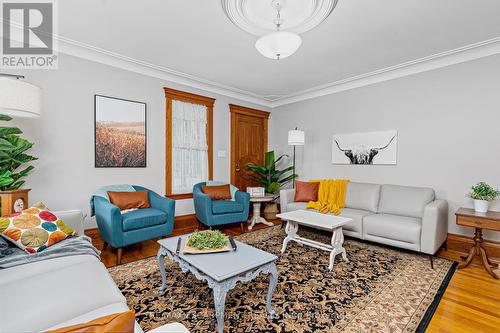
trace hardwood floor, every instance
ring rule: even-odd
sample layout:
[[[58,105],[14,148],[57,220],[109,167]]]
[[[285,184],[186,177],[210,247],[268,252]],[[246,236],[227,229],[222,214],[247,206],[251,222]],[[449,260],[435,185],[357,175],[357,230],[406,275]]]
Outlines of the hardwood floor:
[[[466,268],[456,270],[434,315],[426,332],[436,333],[437,332],[461,333],[482,332],[487,333],[500,332],[500,281],[493,278],[487,273],[478,257],[476,257],[471,265]],[[466,254],[461,252],[440,250],[439,256],[460,262],[460,256]]]
[[[487,333],[500,332],[500,281],[492,278],[485,270],[480,261],[477,257],[470,266],[455,272],[431,321],[426,332],[435,333],[461,333],[482,332]],[[148,257],[155,256],[159,247],[155,239],[126,247],[123,252],[122,263],[127,263]],[[177,228],[177,224],[171,237],[191,232],[197,229],[197,224],[186,219],[180,223],[181,228]],[[116,249],[109,248],[101,253],[101,258],[106,267],[113,267],[116,263]],[[441,250],[437,255],[451,260],[460,261],[459,257],[466,253],[449,250]],[[94,244],[98,249],[102,249],[103,244],[97,229],[85,231],[91,237]],[[220,231],[230,235],[240,235],[240,228],[237,224],[226,227]],[[268,228],[262,224],[257,224],[253,230]],[[276,219],[275,224],[282,223]],[[246,225],[244,231],[248,231]]]

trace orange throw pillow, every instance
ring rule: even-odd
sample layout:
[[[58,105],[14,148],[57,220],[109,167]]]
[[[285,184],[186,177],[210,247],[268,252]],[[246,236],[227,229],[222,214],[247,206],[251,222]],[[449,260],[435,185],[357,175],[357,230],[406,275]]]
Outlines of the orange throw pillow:
[[[101,317],[85,323],[74,325],[53,330],[47,331],[44,333],[106,333],[110,332],[125,333],[134,333],[135,315],[132,309],[121,313],[117,313]]]
[[[228,200],[232,199],[231,193],[230,191],[230,187],[229,183],[224,185],[210,186],[201,186],[201,189],[203,193],[208,195],[213,200]]]
[[[320,183],[318,182],[306,182],[296,181],[295,184],[296,189],[294,201],[297,202],[302,202],[317,201],[318,199],[318,192]]]
[[[148,190],[143,191],[125,192],[115,192],[109,191],[107,192],[110,202],[115,205],[121,210],[131,209],[136,208],[150,208],[150,205],[148,197]]]

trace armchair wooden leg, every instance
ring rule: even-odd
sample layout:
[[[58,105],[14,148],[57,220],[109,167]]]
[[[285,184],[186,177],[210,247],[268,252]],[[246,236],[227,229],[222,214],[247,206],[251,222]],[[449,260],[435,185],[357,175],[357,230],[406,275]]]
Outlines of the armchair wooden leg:
[[[123,248],[118,248],[117,251],[117,265],[120,265],[121,263],[122,256],[123,250]]]
[[[244,232],[244,226],[243,222],[240,222],[240,233],[243,234]]]
[[[102,251],[106,251],[108,248],[108,243],[107,242],[103,242],[103,244]]]
[[[429,255],[431,269],[434,269],[433,260],[433,255]]]

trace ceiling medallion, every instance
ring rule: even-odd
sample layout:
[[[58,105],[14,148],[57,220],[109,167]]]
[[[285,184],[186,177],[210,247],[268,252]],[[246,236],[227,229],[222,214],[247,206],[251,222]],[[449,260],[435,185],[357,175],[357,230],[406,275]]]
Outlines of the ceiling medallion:
[[[326,19],[336,6],[338,0],[221,0],[222,7],[226,15],[234,24],[250,34],[261,36],[257,41],[255,46],[262,55],[269,58],[279,60],[287,57],[295,53],[302,43],[302,39],[298,34],[303,33],[314,28]]]

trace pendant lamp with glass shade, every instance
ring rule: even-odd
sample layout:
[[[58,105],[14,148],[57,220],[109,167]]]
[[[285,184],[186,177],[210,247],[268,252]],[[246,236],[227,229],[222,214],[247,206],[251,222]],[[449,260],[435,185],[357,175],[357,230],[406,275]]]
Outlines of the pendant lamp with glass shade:
[[[284,0],[272,0],[271,5],[277,12],[277,16],[274,22],[276,25],[276,31],[263,36],[256,41],[255,47],[262,55],[268,58],[278,60],[288,57],[295,53],[302,44],[302,39],[298,34],[287,31],[281,31],[280,28],[283,23],[283,19],[281,17],[281,11],[284,5]]]

